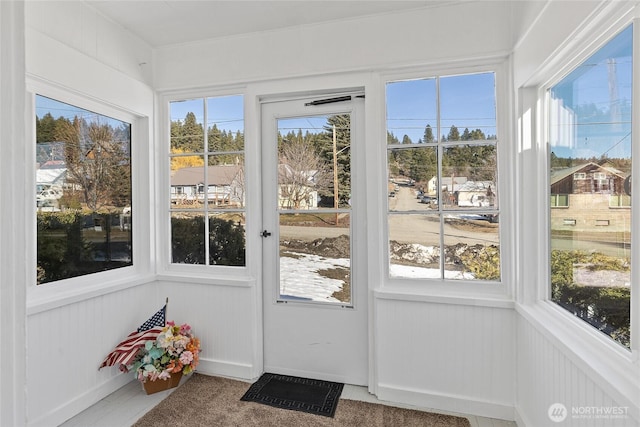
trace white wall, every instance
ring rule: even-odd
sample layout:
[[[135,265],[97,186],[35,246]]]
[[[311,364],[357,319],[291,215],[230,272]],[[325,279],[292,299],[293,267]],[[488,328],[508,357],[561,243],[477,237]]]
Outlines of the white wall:
[[[47,37],[52,41],[56,41],[79,54],[98,62],[104,67],[110,68],[137,80],[149,84],[151,79],[151,71],[152,51],[149,46],[126,29],[104,17],[84,2],[78,1],[49,1],[31,0],[26,2],[27,26]],[[80,79],[90,77],[94,82],[100,82],[99,75],[90,75],[91,71],[85,63],[75,61],[57,49],[50,50],[42,46],[37,55],[44,55],[46,60],[53,54],[56,63],[64,63],[69,67],[64,70],[66,74],[77,75]],[[42,40],[33,40],[38,45]],[[27,72],[34,72],[31,68]],[[111,89],[118,89],[115,85]]]
[[[20,242],[24,241],[23,233],[24,221],[24,204],[18,195],[25,191],[23,175],[26,156],[23,147],[26,132],[27,118],[24,97],[25,88],[24,75],[25,64],[24,51],[24,7],[22,2],[0,2],[0,144],[2,151],[0,158],[0,233],[2,240],[0,251],[0,323],[3,329],[2,345],[0,345],[0,364],[7,368],[0,370],[0,425],[23,425],[25,421],[25,377],[26,373],[25,346],[25,310],[26,290],[24,286],[24,248]]]
[[[153,251],[140,245],[134,246],[135,268],[125,273],[102,273],[99,280],[92,278],[79,278],[73,286],[57,283],[35,286],[35,205],[26,197],[21,215],[23,222],[11,224],[19,227],[20,241],[17,246],[8,246],[29,261],[13,263],[24,267],[14,283],[27,290],[26,313],[26,416],[28,425],[57,425],[88,407],[132,379],[131,375],[121,375],[116,367],[98,370],[98,366],[114,346],[162,306],[165,298],[152,283],[155,271]],[[102,17],[82,2],[44,2],[30,1],[25,3],[27,100],[26,138],[9,141],[9,147],[26,151],[28,159],[15,169],[13,179],[19,179],[25,187],[19,194],[34,194],[33,145],[24,142],[33,140],[33,92],[40,93],[60,99],[58,95],[75,99],[94,106],[128,114],[132,117],[134,171],[133,175],[134,203],[134,230],[144,244],[154,248],[153,217],[149,212],[154,200],[150,185],[152,181],[154,147],[150,144],[154,117],[154,92],[148,84],[150,72],[141,62],[151,63],[151,49],[128,32]],[[25,378],[18,378],[17,391]],[[25,425],[24,421],[5,425]],[[3,239],[3,250],[8,247]]]
[[[455,60],[493,56],[504,56],[509,53],[513,40],[511,22],[512,10],[510,2],[465,2],[449,7],[434,7],[406,12],[385,14],[368,17],[259,33],[162,48],[157,51],[154,66],[154,85],[159,90],[264,80],[342,72],[377,70],[393,67],[440,63],[446,60]]]

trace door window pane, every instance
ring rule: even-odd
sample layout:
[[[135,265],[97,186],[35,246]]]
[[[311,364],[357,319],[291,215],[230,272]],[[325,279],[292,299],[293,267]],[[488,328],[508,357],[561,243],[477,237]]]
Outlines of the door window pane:
[[[306,301],[351,304],[350,204],[351,194],[351,159],[350,155],[351,139],[350,114],[339,115],[302,117],[278,120],[278,166],[277,170],[280,249],[279,264],[279,300]]]
[[[632,27],[628,27],[549,90],[550,100],[549,135],[551,155],[549,164],[551,204],[550,214],[551,268],[551,300],[625,346],[630,347],[631,239],[631,188],[628,184],[632,170],[631,148],[632,48]]]

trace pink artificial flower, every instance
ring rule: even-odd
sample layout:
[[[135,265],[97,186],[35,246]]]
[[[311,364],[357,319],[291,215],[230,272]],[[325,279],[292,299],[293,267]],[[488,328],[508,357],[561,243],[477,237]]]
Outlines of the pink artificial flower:
[[[187,350],[188,351],[184,351],[180,356],[180,362],[184,365],[188,365],[193,361],[194,357],[192,352]]]
[[[175,326],[175,322],[173,321],[169,321],[165,323],[167,324],[166,325],[171,327]]]

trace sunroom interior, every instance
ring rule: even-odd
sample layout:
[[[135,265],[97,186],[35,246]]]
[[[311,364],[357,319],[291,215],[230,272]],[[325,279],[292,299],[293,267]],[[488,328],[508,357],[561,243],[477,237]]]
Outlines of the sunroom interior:
[[[512,421],[519,426],[636,426],[640,424],[640,254],[631,250],[640,221],[630,195],[640,176],[630,158],[640,154],[640,120],[629,112],[640,108],[640,1],[526,1],[445,0],[357,1],[20,1],[0,2],[0,129],[3,151],[0,170],[0,314],[4,330],[0,359],[0,425],[58,426],[135,379],[113,367],[97,368],[114,346],[168,301],[167,319],[190,324],[202,342],[198,373],[252,381],[267,371],[339,381],[361,386],[382,401]],[[84,188],[70,149],[57,146],[62,134],[40,140],[43,111],[72,123],[81,111],[127,131],[128,143],[123,153],[104,156],[115,169],[126,163],[126,184],[108,184],[124,194],[115,223],[85,222],[92,235],[111,229],[126,240],[75,271],[65,264],[53,275],[52,253],[71,257],[72,246],[46,246],[43,219],[91,208]],[[285,151],[297,136],[315,146],[329,161],[304,166],[304,197],[295,198],[287,178],[294,153]],[[568,260],[573,279],[559,291],[557,253],[599,253],[593,246],[616,254],[616,275],[594,275],[594,257]],[[613,289],[625,308],[620,316],[601,315],[597,301],[580,307],[562,295],[588,287]],[[591,83],[605,89],[589,125],[608,124],[586,135],[582,97]],[[51,177],[43,188],[40,171],[64,167],[67,184],[56,197]],[[306,252],[293,244],[306,238],[342,254]],[[324,272],[339,290],[308,291]],[[191,118],[201,133],[194,145],[183,144]],[[588,81],[584,69],[597,63],[608,73]],[[85,165],[96,161],[98,151],[81,152]],[[585,275],[599,282],[590,286],[574,283]],[[460,106],[477,104],[491,108],[465,111]],[[212,129],[228,141],[217,145]],[[597,240],[602,235],[616,236],[613,242]],[[601,211],[594,197],[606,197]],[[622,285],[603,283],[614,276]]]

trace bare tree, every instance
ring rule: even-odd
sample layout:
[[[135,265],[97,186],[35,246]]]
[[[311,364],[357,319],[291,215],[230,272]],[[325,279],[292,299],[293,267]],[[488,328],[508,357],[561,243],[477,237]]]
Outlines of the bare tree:
[[[305,204],[308,208],[310,204],[310,197],[315,193],[323,193],[328,191],[332,182],[332,175],[329,167],[314,148],[312,144],[303,140],[283,141],[280,149],[278,175],[281,206],[290,209],[301,209]]]
[[[65,142],[65,159],[68,175],[68,183],[81,192],[83,200],[88,208],[95,211],[102,207],[109,205],[123,206],[130,203],[130,163],[128,154],[125,146],[126,142],[118,141],[111,126],[94,122],[88,123],[80,118],[76,117],[71,121],[66,121],[56,128],[56,138]]]

